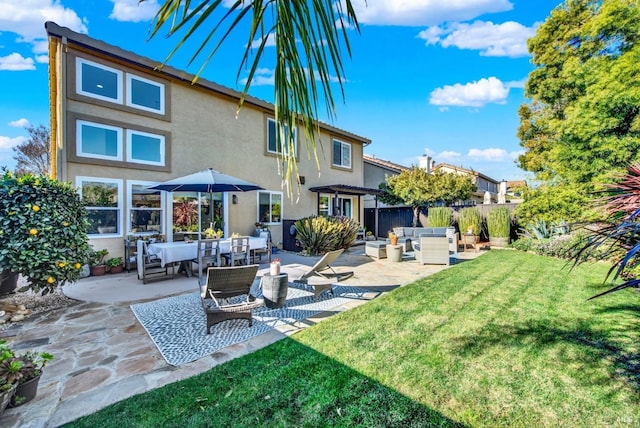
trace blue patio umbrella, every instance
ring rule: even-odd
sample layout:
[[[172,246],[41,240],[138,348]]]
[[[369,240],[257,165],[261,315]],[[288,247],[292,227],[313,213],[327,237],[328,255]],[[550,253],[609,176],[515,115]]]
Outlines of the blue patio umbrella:
[[[257,190],[264,190],[264,188],[252,183],[217,171],[210,168],[191,174],[147,187],[150,189],[161,190],[171,192],[179,191],[182,192],[198,192],[198,205],[200,205],[200,193],[231,192],[237,191],[242,192]],[[198,207],[198,231],[200,237],[201,229],[201,218],[200,207]]]

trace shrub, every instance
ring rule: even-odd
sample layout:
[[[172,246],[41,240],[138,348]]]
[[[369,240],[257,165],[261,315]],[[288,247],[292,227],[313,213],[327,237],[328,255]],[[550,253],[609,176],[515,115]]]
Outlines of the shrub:
[[[479,235],[481,228],[482,220],[480,212],[474,207],[468,207],[460,210],[458,217],[458,222],[460,233],[466,233],[470,228],[474,235]]]
[[[355,240],[357,232],[360,227],[358,223],[347,217],[335,217],[312,216],[297,220],[295,226],[297,233],[296,237],[307,254],[316,255],[342,248],[348,248]]]
[[[65,281],[74,281],[78,279],[81,267],[87,258],[88,247],[87,240],[87,213],[81,202],[77,191],[68,183],[64,183],[42,176],[26,175],[17,177],[5,169],[0,187],[0,271],[19,273],[27,278],[29,285],[20,289],[21,292],[30,289],[47,294]]]
[[[428,221],[429,227],[446,227],[450,226],[451,222],[452,212],[451,208],[445,207],[435,207],[433,208],[429,208],[428,213]]]
[[[498,207],[490,211],[487,215],[487,228],[490,237],[499,238],[510,238],[511,216],[509,208],[505,207]]]

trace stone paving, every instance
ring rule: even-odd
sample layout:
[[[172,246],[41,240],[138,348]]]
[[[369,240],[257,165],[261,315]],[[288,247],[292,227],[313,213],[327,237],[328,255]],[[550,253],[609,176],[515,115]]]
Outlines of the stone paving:
[[[51,352],[55,358],[44,370],[36,398],[25,405],[6,410],[0,418],[0,428],[57,427],[131,396],[196,375],[229,360],[249,353],[275,342],[300,329],[318,322],[331,315],[321,314],[282,331],[273,330],[245,342],[233,345],[202,359],[176,367],[167,364],[128,306],[133,302],[98,303],[87,301],[78,301],[69,307],[35,315],[0,333],[0,337],[7,339],[16,351],[33,350]],[[335,265],[349,266],[356,274],[344,283],[362,287],[375,291],[384,292],[444,269],[445,266],[420,265],[408,255],[402,263],[393,263],[385,259],[375,260],[363,255],[363,248],[353,247],[349,253],[343,254]],[[166,289],[164,295],[170,295],[172,290],[179,292],[195,291],[194,278],[177,278],[161,282],[165,288],[168,284],[174,288]],[[141,289],[141,283],[134,273],[118,275],[118,280],[113,282],[113,296],[118,294],[116,286]],[[311,265],[318,259],[283,253],[277,254],[283,264],[294,263]],[[73,284],[76,294],[82,295],[81,290],[90,290],[95,281],[90,277]],[[143,292],[152,297],[136,299],[136,301],[152,300],[158,297],[151,284],[146,284]],[[482,253],[460,252],[460,260],[472,258]],[[355,306],[351,304],[334,310],[331,314]],[[102,276],[103,293],[108,283]],[[90,300],[93,293],[87,293],[86,299]],[[262,267],[266,272],[268,265],[263,263]]]

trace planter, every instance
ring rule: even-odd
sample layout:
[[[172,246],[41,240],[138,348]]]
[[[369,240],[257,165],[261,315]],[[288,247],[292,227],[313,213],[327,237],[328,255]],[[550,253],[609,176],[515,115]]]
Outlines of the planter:
[[[116,273],[120,273],[123,271],[124,267],[124,265],[123,264],[116,266],[112,266],[110,269],[110,273],[114,274]]]
[[[9,404],[12,398],[17,387],[16,385],[12,385],[14,386],[10,389],[6,391],[0,392],[0,416],[1,416],[6,408]]]
[[[16,407],[28,402],[32,400],[36,396],[39,382],[41,375],[36,377],[18,385],[13,396],[10,401],[9,407]]]
[[[281,274],[279,275],[264,275],[261,282],[263,296],[265,305],[269,308],[280,308],[286,305],[286,298],[288,291],[288,274]]]
[[[397,245],[398,241],[398,237],[396,236],[391,236],[390,235],[389,240],[392,246],[393,245]]]
[[[497,237],[491,237],[489,238],[490,242],[490,246],[493,247],[507,247],[509,243],[509,238]]]
[[[0,274],[0,296],[9,294],[14,292],[17,287],[18,273],[8,272],[4,272]]]
[[[90,267],[91,275],[94,276],[100,276],[105,274],[106,272],[106,265],[99,265],[97,266],[92,266]]]

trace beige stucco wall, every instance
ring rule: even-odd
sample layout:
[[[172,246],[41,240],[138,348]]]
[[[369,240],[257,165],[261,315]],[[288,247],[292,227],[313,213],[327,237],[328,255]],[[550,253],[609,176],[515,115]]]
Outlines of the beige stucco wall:
[[[58,102],[66,106],[65,116],[59,118],[59,125],[67,127],[60,156],[67,160],[58,177],[74,182],[77,176],[115,178],[123,180],[124,216],[127,212],[127,180],[161,182],[210,167],[225,173],[253,182],[271,191],[283,191],[282,219],[296,219],[316,213],[317,194],[308,190],[313,186],[336,184],[363,186],[363,144],[344,135],[333,135],[325,130],[320,133],[322,148],[318,147],[320,171],[316,166],[313,154],[309,152],[304,141],[302,129],[298,128],[299,150],[299,175],[306,177],[299,194],[295,188],[291,199],[283,188],[276,157],[266,153],[266,129],[269,112],[246,103],[236,118],[237,100],[174,79],[166,80],[168,97],[167,106],[169,121],[149,115],[115,109],[107,103],[98,103],[74,96],[75,87],[67,78],[67,98]],[[105,123],[129,124],[133,127],[167,132],[167,168],[153,168],[131,165],[125,167],[121,164],[75,158],[75,126],[70,119],[76,117],[98,118]],[[236,193],[238,204],[228,203],[228,233],[252,234],[257,218],[257,192]],[[331,167],[332,141],[333,137],[352,145],[352,169],[347,170]],[[95,248],[108,248],[111,256],[122,255],[123,249],[123,237],[92,239]],[[112,67],[129,71],[154,80],[167,79],[167,76],[143,72],[128,65],[115,63]],[[68,55],[76,55],[106,62],[110,59],[70,50]],[[282,226],[271,226],[274,244],[282,239]],[[358,197],[353,197],[354,218],[362,218],[362,207],[358,205]],[[122,227],[126,229],[126,218],[123,218]],[[67,60],[69,68],[76,62]]]

